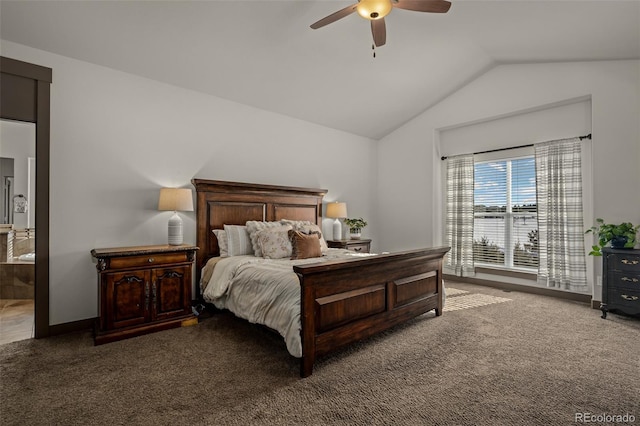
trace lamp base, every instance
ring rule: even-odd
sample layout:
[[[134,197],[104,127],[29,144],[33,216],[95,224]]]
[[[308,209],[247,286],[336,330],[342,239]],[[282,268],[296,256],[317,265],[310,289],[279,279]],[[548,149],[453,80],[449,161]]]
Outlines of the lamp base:
[[[341,240],[342,238],[342,227],[341,223],[339,219],[336,219],[333,224],[333,240]]]
[[[169,220],[168,225],[168,245],[181,245],[183,242],[183,222],[176,211],[173,215]]]

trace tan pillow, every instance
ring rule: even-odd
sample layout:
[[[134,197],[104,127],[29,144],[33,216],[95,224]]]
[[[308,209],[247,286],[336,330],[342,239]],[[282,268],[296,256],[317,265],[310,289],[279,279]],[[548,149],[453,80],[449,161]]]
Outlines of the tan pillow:
[[[310,234],[306,234],[299,231],[291,230],[289,232],[289,236],[292,246],[292,253],[291,260],[300,259],[313,258],[322,256],[322,253],[320,243],[320,234],[316,232]]]
[[[321,230],[319,226],[314,224],[304,224],[294,229],[302,232],[306,234],[318,233],[320,241],[321,249],[323,253],[328,250],[328,246],[322,234]]]
[[[321,249],[323,253],[328,250],[328,246],[325,239],[322,234],[321,228],[317,225],[309,221],[298,221],[286,219],[282,219],[279,221],[283,224],[287,224],[293,226],[293,229],[300,231],[306,234],[316,231],[320,233],[320,239]]]

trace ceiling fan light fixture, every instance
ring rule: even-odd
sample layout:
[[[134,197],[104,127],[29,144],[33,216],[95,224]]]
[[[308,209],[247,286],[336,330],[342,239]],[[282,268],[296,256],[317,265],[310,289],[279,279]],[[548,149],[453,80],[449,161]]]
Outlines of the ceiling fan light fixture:
[[[384,18],[391,11],[392,7],[391,0],[360,0],[356,7],[358,14],[364,18],[370,20],[375,20]]]

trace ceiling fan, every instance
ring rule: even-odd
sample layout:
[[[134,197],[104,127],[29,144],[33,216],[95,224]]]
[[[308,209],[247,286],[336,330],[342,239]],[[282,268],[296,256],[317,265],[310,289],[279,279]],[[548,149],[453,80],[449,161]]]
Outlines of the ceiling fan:
[[[413,11],[436,13],[445,13],[449,10],[451,3],[445,0],[359,0],[358,3],[348,6],[314,23],[310,27],[313,29],[317,29],[343,18],[357,11],[360,16],[371,21],[371,29],[375,46],[383,46],[386,42],[386,28],[384,17],[389,14],[392,8],[398,8]]]

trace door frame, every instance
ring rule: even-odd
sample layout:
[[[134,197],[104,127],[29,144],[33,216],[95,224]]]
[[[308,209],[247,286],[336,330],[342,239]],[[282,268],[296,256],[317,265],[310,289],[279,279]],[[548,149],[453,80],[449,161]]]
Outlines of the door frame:
[[[35,217],[36,235],[35,250],[36,254],[35,267],[35,339],[50,336],[49,313],[49,200],[50,190],[49,185],[50,163],[50,86],[52,82],[52,69],[5,57],[0,57],[0,84],[1,88],[0,105],[0,118],[35,123],[36,129],[36,212]]]

